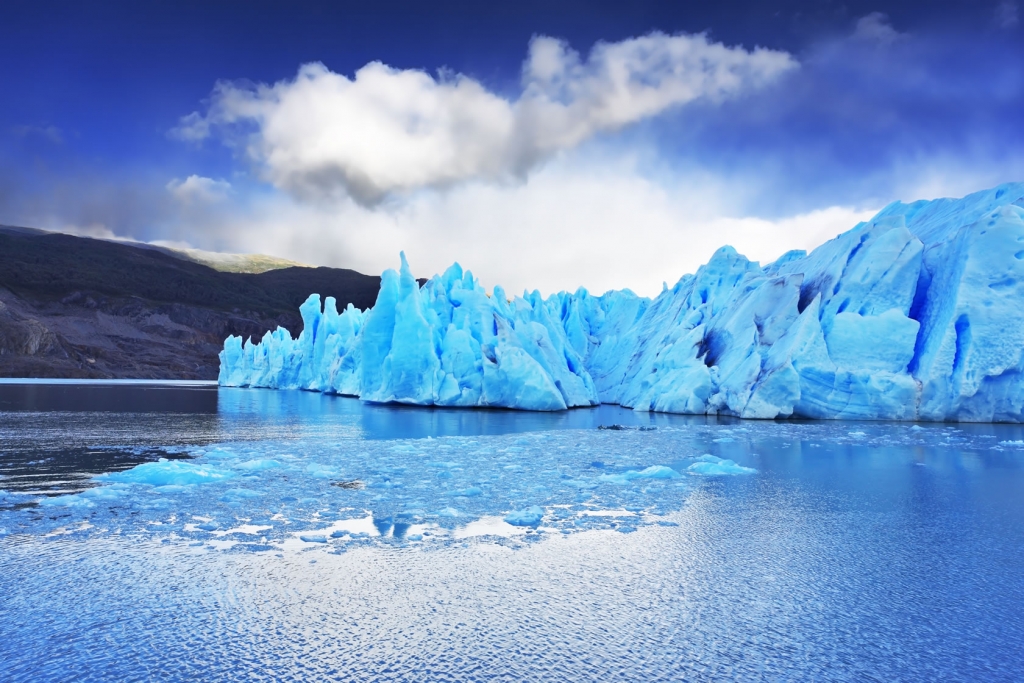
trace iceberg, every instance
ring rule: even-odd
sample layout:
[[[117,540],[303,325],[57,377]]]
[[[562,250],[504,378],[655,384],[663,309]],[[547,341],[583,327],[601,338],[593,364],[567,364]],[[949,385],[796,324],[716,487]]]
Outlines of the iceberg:
[[[489,294],[457,264],[419,287],[403,254],[400,271],[385,271],[376,304],[365,312],[349,307],[339,315],[334,299],[312,295],[300,308],[305,327],[296,340],[284,329],[268,332],[259,343],[229,336],[221,353],[221,385],[312,390],[354,396],[375,403],[556,410],[613,402],[636,410],[771,419],[781,418],[988,421],[1023,421],[1024,413],[1024,183],[1012,183],[957,199],[893,203],[872,218],[808,253],[794,250],[763,266],[724,246],[703,266],[651,300],[624,289],[595,296],[583,289],[544,298],[536,291],[509,300],[499,286]]]
[[[314,294],[299,308],[305,325],[296,340],[283,328],[267,333],[259,343],[230,336],[221,352],[220,385],[309,390],[356,396],[367,402],[470,407],[493,407],[548,411],[599,404],[601,400],[577,348],[570,342],[561,319],[537,291],[509,301],[499,286],[489,295],[472,275],[456,264],[420,288],[403,253],[400,272],[384,271],[376,304],[366,312],[350,307],[338,315],[334,298],[328,296],[322,308],[318,294]]]

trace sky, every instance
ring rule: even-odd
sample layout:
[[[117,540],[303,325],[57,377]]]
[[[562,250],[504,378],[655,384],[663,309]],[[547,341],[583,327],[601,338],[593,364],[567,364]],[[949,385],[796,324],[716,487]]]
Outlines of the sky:
[[[417,276],[431,276],[457,260],[489,287],[501,283],[508,291],[630,288],[649,296],[699,267],[724,243],[765,264],[791,249],[811,249],[895,201],[960,195],[1024,177],[1024,32],[1016,1],[832,2],[826,0],[687,2],[516,2],[167,1],[94,3],[5,0],[0,11],[0,223],[220,251],[269,254],[306,263],[380,273],[405,251]]]

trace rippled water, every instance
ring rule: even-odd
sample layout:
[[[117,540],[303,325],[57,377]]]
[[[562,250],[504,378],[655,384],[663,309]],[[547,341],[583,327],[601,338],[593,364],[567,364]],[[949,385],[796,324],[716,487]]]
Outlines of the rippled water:
[[[1024,675],[1024,466],[1024,430],[1017,426],[751,422],[639,414],[610,407],[556,414],[387,408],[319,394],[221,389],[204,385],[0,385],[0,679],[5,680],[626,680],[1020,680]]]

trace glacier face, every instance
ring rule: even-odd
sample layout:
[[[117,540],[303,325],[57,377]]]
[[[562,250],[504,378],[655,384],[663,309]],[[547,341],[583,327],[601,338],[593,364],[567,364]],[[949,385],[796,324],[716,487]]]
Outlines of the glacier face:
[[[220,381],[223,385],[304,389],[358,396],[376,402],[555,410],[607,402],[643,410],[772,419],[782,417],[913,420],[1023,421],[1024,409],[1024,183],[1014,183],[957,199],[897,203],[810,253],[794,251],[763,267],[724,246],[709,262],[651,300],[624,290],[593,296],[583,289],[542,299],[538,292],[507,300],[500,287],[490,295],[456,264],[419,288],[403,255],[401,272],[385,271],[376,305],[364,313],[350,307],[339,315],[334,300],[312,295],[301,308],[305,328],[296,340],[282,328],[254,343],[230,336],[221,355]]]
[[[511,408],[548,411],[599,404],[598,393],[581,357],[571,342],[550,301],[543,301],[538,292],[508,302],[499,286],[489,296],[473,276],[456,264],[419,288],[403,253],[401,271],[385,270],[375,306],[364,313],[350,307],[339,315],[333,298],[328,297],[321,311],[319,295],[313,294],[300,308],[305,328],[296,340],[283,328],[267,333],[259,344],[229,336],[221,355],[220,384],[230,386],[295,388],[358,396],[367,401],[424,405]]]

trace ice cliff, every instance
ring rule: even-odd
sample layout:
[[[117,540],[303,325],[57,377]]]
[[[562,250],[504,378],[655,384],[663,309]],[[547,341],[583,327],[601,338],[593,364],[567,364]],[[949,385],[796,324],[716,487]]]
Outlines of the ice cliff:
[[[300,308],[305,327],[296,341],[284,328],[265,335],[261,343],[242,342],[239,337],[228,337],[221,355],[220,381],[222,385],[304,389],[359,396],[368,401],[464,407],[502,407],[532,410],[555,410],[599,404],[598,394],[582,357],[569,341],[556,305],[536,293],[509,301],[499,286],[489,296],[473,276],[456,265],[419,288],[403,253],[401,271],[384,271],[376,304],[365,313],[350,307],[338,315],[334,298],[327,298],[322,311],[319,296],[314,294]]]
[[[763,267],[724,246],[708,263],[650,301],[625,289],[594,297],[584,289],[543,298],[536,292],[509,300],[498,286],[489,296],[471,274],[454,265],[419,288],[403,255],[401,272],[385,271],[375,307],[363,312],[350,307],[339,315],[334,300],[312,295],[300,309],[305,326],[297,340],[281,328],[255,343],[230,336],[221,355],[221,385],[296,388],[359,396],[366,401],[448,406],[482,406],[554,411],[608,401],[641,410],[763,418],[794,417],[850,419],[1024,421],[1024,184],[1016,182],[958,199],[894,203],[872,218],[809,253],[794,251]]]

